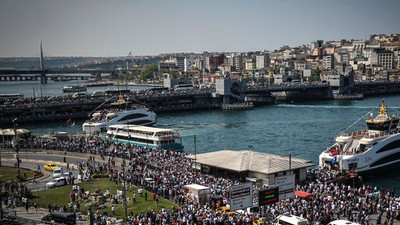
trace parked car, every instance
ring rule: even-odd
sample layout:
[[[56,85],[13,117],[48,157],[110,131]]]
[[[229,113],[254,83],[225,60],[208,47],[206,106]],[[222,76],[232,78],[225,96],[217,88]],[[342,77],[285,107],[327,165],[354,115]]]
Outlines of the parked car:
[[[47,224],[58,224],[75,225],[76,223],[76,217],[74,213],[58,212],[52,212],[41,219],[41,222]]]
[[[72,180],[75,179],[73,172],[66,172],[62,174],[62,177],[69,178]]]
[[[54,169],[53,172],[53,179],[56,178],[58,178],[62,176],[63,174],[63,169],[62,167],[58,167]]]
[[[48,188],[53,188],[63,186],[67,184],[66,179],[65,177],[58,177],[60,178],[55,178],[54,180],[47,183],[46,186]]]
[[[46,165],[44,165],[45,170],[49,171],[53,171],[54,169],[58,167],[59,166],[54,163],[50,163]]]

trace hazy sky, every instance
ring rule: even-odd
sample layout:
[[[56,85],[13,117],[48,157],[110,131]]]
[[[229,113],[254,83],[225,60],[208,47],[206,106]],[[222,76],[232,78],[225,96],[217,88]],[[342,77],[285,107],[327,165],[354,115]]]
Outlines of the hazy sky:
[[[262,0],[158,0],[37,0],[0,0],[0,57],[27,56],[39,56],[39,45],[42,40],[45,54],[49,56],[126,56],[131,51],[136,55],[156,55],[161,53],[182,52],[227,51],[274,50],[284,45],[295,46],[302,44],[308,44],[313,40],[365,39],[375,33],[400,33],[400,1],[396,0],[278,0],[274,1]]]

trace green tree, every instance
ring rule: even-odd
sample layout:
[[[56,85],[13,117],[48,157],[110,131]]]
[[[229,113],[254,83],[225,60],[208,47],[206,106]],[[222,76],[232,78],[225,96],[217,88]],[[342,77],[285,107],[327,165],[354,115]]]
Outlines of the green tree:
[[[214,74],[217,70],[218,72],[218,68],[213,67],[211,68],[210,69],[210,73]]]
[[[142,80],[153,79],[153,75],[158,71],[158,69],[157,65],[153,64],[148,66],[147,66],[141,71],[140,75],[140,79]]]
[[[311,81],[318,81],[322,80],[320,78],[321,71],[318,67],[317,69],[313,69],[311,72],[310,82]]]

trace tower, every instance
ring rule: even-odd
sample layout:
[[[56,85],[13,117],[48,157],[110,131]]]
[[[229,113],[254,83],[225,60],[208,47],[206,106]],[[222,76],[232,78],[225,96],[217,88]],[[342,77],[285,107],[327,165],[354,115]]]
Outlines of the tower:
[[[44,71],[44,60],[42,46],[42,41],[40,44],[40,68],[38,68],[42,71]],[[40,75],[40,80],[42,84],[46,84],[47,82],[47,77],[45,72],[42,72],[41,77]]]
[[[42,41],[40,44],[40,70],[44,70],[44,60],[42,46]]]

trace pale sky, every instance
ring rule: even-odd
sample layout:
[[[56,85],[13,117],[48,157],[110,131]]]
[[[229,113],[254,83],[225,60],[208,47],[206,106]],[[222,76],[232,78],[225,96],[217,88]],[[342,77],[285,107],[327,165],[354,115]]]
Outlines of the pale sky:
[[[400,33],[400,0],[367,0],[363,1],[349,0],[256,0],[145,0],[141,1],[131,0],[0,0],[0,57],[13,57],[18,56],[35,57],[39,56],[39,45],[42,40],[45,54],[49,56],[126,56],[131,50],[134,55],[157,55],[161,53],[217,51],[233,51],[274,50],[284,45],[295,46],[307,44],[314,40],[367,39],[370,34],[381,33],[385,34]]]

